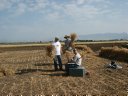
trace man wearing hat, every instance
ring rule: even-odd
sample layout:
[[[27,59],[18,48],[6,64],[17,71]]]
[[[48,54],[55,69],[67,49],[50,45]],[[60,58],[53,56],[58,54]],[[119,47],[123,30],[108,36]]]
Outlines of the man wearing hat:
[[[70,36],[66,35],[64,37],[66,40],[63,42],[65,43],[64,48],[66,50],[71,50],[72,49],[70,45],[71,41]]]

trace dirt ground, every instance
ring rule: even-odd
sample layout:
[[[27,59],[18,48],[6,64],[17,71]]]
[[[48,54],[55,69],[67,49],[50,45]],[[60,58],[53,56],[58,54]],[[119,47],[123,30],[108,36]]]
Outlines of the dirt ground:
[[[0,53],[0,66],[2,69],[15,71],[14,72],[14,74],[12,74],[5,76],[1,76],[0,79],[0,92],[1,96],[8,96],[6,95],[15,96],[42,96],[46,95],[49,96],[54,95],[52,96],[58,95],[56,96],[65,95],[67,96],[72,95],[99,95],[118,96],[116,95],[123,96],[127,96],[128,94],[128,64],[124,62],[115,61],[124,68],[119,70],[115,69],[108,69],[104,68],[104,65],[110,63],[110,60],[99,57],[97,54],[85,54],[82,65],[83,65],[90,74],[89,76],[82,77],[78,77],[66,76],[64,71],[54,71],[53,61],[48,57],[45,54],[45,50],[40,48],[41,49],[36,48],[38,49],[30,50],[5,51]],[[66,58],[62,55],[63,63],[67,62],[66,61]]]

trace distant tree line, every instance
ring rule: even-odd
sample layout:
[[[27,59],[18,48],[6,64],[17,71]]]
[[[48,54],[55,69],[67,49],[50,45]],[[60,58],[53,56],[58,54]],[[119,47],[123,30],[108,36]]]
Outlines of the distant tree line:
[[[42,41],[33,41],[31,42],[0,42],[1,46],[3,44],[40,44],[52,42],[54,41],[46,41],[48,42],[44,41],[46,42]],[[82,40],[79,39],[75,41],[78,42],[101,42],[114,41],[128,41],[128,39],[119,39],[105,40]],[[60,42],[64,42],[64,40],[60,40]]]
[[[94,42],[96,40],[77,40],[77,42]]]

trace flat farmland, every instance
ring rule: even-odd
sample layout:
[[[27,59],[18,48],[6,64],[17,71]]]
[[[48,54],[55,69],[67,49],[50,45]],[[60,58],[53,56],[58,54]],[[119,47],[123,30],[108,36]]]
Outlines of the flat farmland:
[[[47,48],[45,47],[51,44],[49,43],[39,43],[37,44],[0,44],[0,51],[16,51],[20,50],[18,51],[25,50],[36,50],[39,49],[37,50],[43,49]],[[124,45],[128,43],[128,41],[108,41],[104,42],[75,42],[75,45],[86,45],[92,49],[93,51],[97,51],[100,50],[101,47],[108,47],[117,46],[122,47],[120,46]],[[61,44],[63,45],[65,43],[62,42]]]
[[[8,71],[13,72],[13,74],[9,74],[5,76],[1,76],[0,79],[0,92],[1,96],[8,96],[6,95],[15,96],[42,96],[49,95],[47,96],[55,95],[53,96],[58,95],[58,96],[63,95],[69,96],[70,95],[108,95],[108,96],[112,95],[127,96],[128,94],[128,65],[126,62],[122,62],[116,61],[117,63],[123,67],[124,68],[120,70],[116,70],[108,69],[104,68],[104,65],[110,63],[110,60],[99,57],[97,53],[86,53],[83,58],[82,64],[90,74],[90,75],[83,77],[78,77],[66,76],[64,71],[54,71],[53,60],[50,58],[46,56],[46,50],[45,52],[46,45],[40,45],[22,46],[18,46],[14,45],[16,46],[1,46],[0,49],[0,65],[1,69],[10,70]],[[103,44],[100,43],[96,44],[87,44],[87,46],[91,47],[94,51],[94,52],[99,50],[101,46],[114,46],[112,45],[120,46],[125,43],[111,43]],[[66,59],[65,55],[62,54],[62,59],[64,65],[66,63]]]

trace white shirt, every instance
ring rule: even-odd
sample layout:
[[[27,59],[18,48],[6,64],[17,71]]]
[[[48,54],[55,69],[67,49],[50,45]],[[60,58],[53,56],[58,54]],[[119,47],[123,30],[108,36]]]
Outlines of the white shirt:
[[[80,66],[82,62],[82,59],[79,53],[77,53],[73,58],[73,60],[76,64]]]
[[[52,43],[52,44],[55,48],[55,55],[61,55],[61,45],[59,41],[57,42]]]

